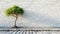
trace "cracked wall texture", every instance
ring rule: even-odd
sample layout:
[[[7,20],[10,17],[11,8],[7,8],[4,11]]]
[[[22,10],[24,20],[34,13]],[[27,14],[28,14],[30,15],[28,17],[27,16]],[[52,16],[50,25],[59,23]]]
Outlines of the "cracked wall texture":
[[[25,11],[23,16],[19,16],[17,23],[17,26],[22,27],[20,26],[27,27],[60,27],[60,0],[0,0],[0,27],[13,27],[15,18],[10,16],[11,17],[6,17],[4,13],[5,9],[10,7],[14,5],[16,5],[23,8],[24,10]]]

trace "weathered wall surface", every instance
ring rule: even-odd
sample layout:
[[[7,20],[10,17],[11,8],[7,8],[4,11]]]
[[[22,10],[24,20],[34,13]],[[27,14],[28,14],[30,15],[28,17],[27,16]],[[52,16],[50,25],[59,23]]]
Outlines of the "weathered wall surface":
[[[0,27],[12,27],[14,24],[14,19],[16,18],[12,17],[6,17],[4,13],[5,9],[14,5],[17,5],[23,8],[25,11],[23,16],[19,16],[17,23],[17,26],[22,26],[26,27],[24,26],[29,27],[60,27],[60,0],[0,0]]]

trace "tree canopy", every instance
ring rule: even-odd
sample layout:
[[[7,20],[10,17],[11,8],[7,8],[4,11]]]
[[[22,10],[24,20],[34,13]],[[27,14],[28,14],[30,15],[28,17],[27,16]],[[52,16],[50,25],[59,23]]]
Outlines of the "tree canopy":
[[[19,7],[15,5],[7,9],[6,10],[5,12],[6,16],[15,15],[23,15],[24,11],[23,8]]]

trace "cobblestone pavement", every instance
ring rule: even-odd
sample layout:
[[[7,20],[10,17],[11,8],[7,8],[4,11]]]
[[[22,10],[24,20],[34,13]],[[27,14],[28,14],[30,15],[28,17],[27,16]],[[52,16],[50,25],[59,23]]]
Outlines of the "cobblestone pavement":
[[[59,34],[60,32],[60,31],[0,31],[0,34]]]

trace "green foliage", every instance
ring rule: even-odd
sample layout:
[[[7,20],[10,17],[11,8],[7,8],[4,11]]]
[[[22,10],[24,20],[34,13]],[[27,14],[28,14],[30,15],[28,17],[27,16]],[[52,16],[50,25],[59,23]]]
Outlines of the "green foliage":
[[[5,13],[7,16],[14,15],[23,15],[24,11],[23,8],[19,7],[15,5],[14,6],[7,9],[6,9]]]

